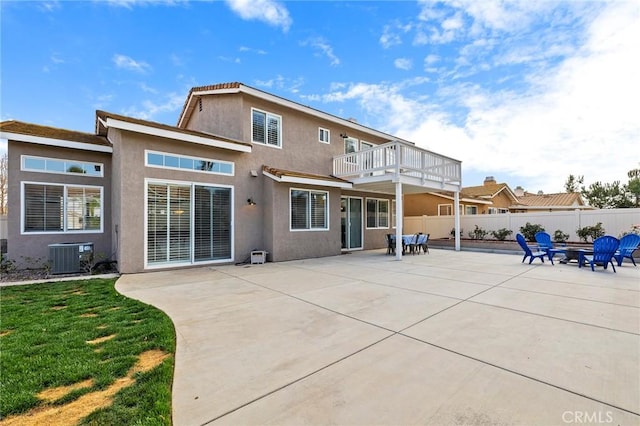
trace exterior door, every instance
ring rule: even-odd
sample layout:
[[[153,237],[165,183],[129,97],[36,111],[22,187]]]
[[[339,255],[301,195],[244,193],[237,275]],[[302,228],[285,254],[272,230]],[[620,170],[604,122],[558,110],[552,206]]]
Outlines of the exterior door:
[[[363,245],[363,222],[362,215],[363,211],[362,206],[363,203],[362,198],[352,197],[341,197],[341,215],[342,237],[342,249],[345,250],[362,249]]]

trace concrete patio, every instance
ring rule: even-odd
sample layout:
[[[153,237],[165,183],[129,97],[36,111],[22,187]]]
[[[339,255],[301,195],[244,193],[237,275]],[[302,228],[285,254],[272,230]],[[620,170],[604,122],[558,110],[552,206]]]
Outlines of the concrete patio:
[[[230,424],[313,424],[361,425],[380,424],[468,424],[472,425],[507,424],[640,424],[640,268],[625,262],[617,271],[578,269],[577,265],[523,264],[519,255],[432,250],[428,255],[407,256],[400,262],[380,251],[359,252],[342,256],[259,265],[223,266],[122,276],[115,287],[124,294],[161,308],[173,319],[178,336],[173,394],[173,416],[175,425]]]

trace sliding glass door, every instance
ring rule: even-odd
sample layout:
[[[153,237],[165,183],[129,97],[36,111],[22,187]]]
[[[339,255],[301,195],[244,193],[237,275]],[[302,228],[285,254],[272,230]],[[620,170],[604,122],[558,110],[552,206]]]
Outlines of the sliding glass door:
[[[232,203],[231,188],[186,184],[155,183],[147,183],[147,264],[151,265],[172,264],[177,263],[184,264],[209,261],[232,259]]]

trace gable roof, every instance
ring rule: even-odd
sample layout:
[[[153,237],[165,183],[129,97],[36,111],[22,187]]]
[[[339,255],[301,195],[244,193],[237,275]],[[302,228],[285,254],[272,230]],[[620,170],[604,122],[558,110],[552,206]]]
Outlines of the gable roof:
[[[564,207],[582,207],[586,205],[579,193],[562,193],[540,194],[534,194],[525,192],[523,196],[519,197],[520,204],[530,207],[541,207],[548,208],[557,207],[555,208]]]
[[[155,122],[130,117],[98,110],[96,113],[96,133],[106,136],[108,127],[113,127],[125,130],[194,143],[242,152],[251,152],[252,148],[252,144],[205,132],[190,130]]]
[[[322,111],[263,91],[246,85],[239,82],[231,82],[195,87],[191,88],[188,94],[177,122],[177,127],[184,128],[188,122],[191,115],[197,106],[197,100],[203,96],[225,94],[244,93],[283,106],[297,110],[309,115],[337,123],[345,127],[371,134],[389,140],[398,140],[414,145],[414,143],[360,124],[354,121],[342,118]]]
[[[478,186],[465,187],[461,188],[461,194],[464,194],[465,197],[476,197],[486,199],[492,199],[500,193],[504,191],[514,202],[518,202],[518,198],[515,194],[506,183],[485,183],[485,184]]]
[[[2,138],[37,144],[60,146],[70,148],[107,152],[112,152],[112,146],[106,137],[89,133],[75,131],[47,126],[38,125],[14,120],[9,120],[0,123],[0,130]]]

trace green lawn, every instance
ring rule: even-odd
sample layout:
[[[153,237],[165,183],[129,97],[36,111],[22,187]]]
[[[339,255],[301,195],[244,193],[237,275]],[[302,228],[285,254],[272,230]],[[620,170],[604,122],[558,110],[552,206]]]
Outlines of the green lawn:
[[[171,393],[175,348],[175,332],[172,322],[164,313],[153,307],[120,295],[114,288],[115,279],[93,279],[0,288],[0,418],[10,417],[28,412],[34,408],[48,407],[48,404],[64,406],[74,401],[83,402],[113,386],[116,381],[130,375],[135,381],[117,393],[108,407],[97,410],[81,421],[86,424],[171,424]],[[169,355],[158,366],[146,372],[129,372],[142,353],[153,349],[160,350]],[[92,378],[90,386],[69,393],[48,403],[37,396],[43,390],[78,383]],[[92,342],[102,337],[109,337],[105,341]]]

